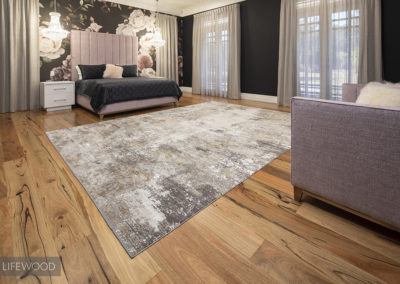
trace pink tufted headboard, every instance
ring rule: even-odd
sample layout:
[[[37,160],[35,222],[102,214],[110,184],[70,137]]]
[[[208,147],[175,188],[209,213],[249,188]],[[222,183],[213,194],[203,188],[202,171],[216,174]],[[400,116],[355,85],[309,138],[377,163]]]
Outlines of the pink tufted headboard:
[[[91,65],[100,64],[104,64],[137,65],[138,57],[138,41],[137,37],[93,32],[86,31],[72,30],[71,33],[71,52],[72,80],[74,81],[78,80],[78,75],[75,67],[79,64]]]

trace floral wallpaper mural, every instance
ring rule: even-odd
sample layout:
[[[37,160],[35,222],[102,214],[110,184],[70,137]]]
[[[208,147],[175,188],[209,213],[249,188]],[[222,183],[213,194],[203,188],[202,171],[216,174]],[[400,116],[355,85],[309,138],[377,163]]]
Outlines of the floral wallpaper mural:
[[[183,81],[183,20],[182,18],[178,18],[178,65],[179,81],[179,85],[182,86],[183,86],[184,82]]]
[[[135,35],[139,38],[138,65],[139,74],[150,76],[155,76],[156,56],[156,50],[150,43],[152,37],[156,19],[155,12],[109,2],[102,0],[57,0],[57,10],[61,15],[61,23],[64,29],[69,31],[73,29],[86,30],[92,32],[98,32],[119,34],[126,35]],[[58,81],[71,79],[70,37],[63,40],[55,41],[40,34],[41,81],[51,80]],[[53,0],[40,0],[40,29],[47,28],[50,18],[48,13],[54,11],[54,4]]]

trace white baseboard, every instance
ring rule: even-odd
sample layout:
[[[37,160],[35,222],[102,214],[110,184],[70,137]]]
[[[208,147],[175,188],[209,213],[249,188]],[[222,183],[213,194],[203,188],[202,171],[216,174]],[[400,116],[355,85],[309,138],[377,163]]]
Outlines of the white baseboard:
[[[192,93],[192,88],[191,87],[187,87],[181,86],[180,88],[182,92],[187,93]]]
[[[255,94],[245,93],[241,93],[241,99],[248,100],[250,100],[264,102],[277,104],[277,98],[276,96],[266,95]],[[185,93],[192,93],[192,88],[190,87],[180,87],[181,91]]]
[[[275,96],[268,95],[264,95],[245,93],[241,93],[241,99],[248,100],[250,100],[264,102],[277,104],[277,97]]]

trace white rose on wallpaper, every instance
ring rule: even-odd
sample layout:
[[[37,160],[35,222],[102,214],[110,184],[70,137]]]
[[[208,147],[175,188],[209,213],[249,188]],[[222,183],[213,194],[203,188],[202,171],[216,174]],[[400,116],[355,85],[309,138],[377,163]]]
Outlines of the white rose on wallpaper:
[[[134,27],[132,25],[128,24],[119,24],[116,30],[116,34],[119,35],[132,36],[136,36],[136,31]]]
[[[153,33],[147,33],[141,37],[139,41],[140,46],[144,49],[150,49],[154,47],[152,44],[153,37],[154,37]]]
[[[136,36],[137,32],[144,30],[149,23],[151,23],[151,20],[146,19],[151,17],[145,16],[145,15],[142,10],[138,9],[139,10],[134,10],[130,15],[128,20],[121,24],[119,24],[116,30],[116,34],[120,35],[135,36]]]
[[[85,30],[89,31],[94,32],[99,32],[102,27],[103,26],[96,24],[98,23],[92,22],[94,23],[91,23],[89,27]]]
[[[156,77],[156,71],[152,68],[146,68],[141,71],[141,77],[150,78]]]
[[[62,40],[54,40],[49,38],[45,36],[40,32],[40,38],[39,43],[40,55],[41,57],[45,57],[49,59],[56,59],[60,57],[61,55],[65,53],[65,50],[61,47],[62,45]]]
[[[139,55],[143,54],[148,55],[150,54],[150,50],[148,48],[140,47],[138,51],[138,52]]]
[[[132,25],[136,32],[140,31],[146,28],[147,22],[146,17],[142,10],[138,9],[136,10],[134,10],[129,17],[129,24]]]

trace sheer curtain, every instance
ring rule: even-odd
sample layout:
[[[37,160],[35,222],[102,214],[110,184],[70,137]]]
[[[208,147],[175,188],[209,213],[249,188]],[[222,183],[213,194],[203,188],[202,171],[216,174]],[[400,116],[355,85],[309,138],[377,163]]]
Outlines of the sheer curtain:
[[[1,68],[0,75],[0,113],[20,111],[39,108],[40,57],[39,56],[39,1],[35,0],[0,0],[0,39],[1,43],[0,56],[0,64]]]
[[[240,9],[238,4],[235,4],[199,14],[194,16],[193,40],[193,93],[232,98],[233,99],[240,99]]]
[[[281,19],[280,52],[279,68],[278,99],[280,105],[289,105],[292,97],[297,95],[305,97],[335,100],[341,100],[341,87],[343,83],[366,83],[370,81],[382,79],[380,0],[282,0]]]
[[[158,14],[158,23],[162,37],[166,42],[164,46],[157,49],[156,58],[156,68],[158,76],[165,77],[178,83],[179,83],[178,66],[178,25],[176,17],[162,14]]]

